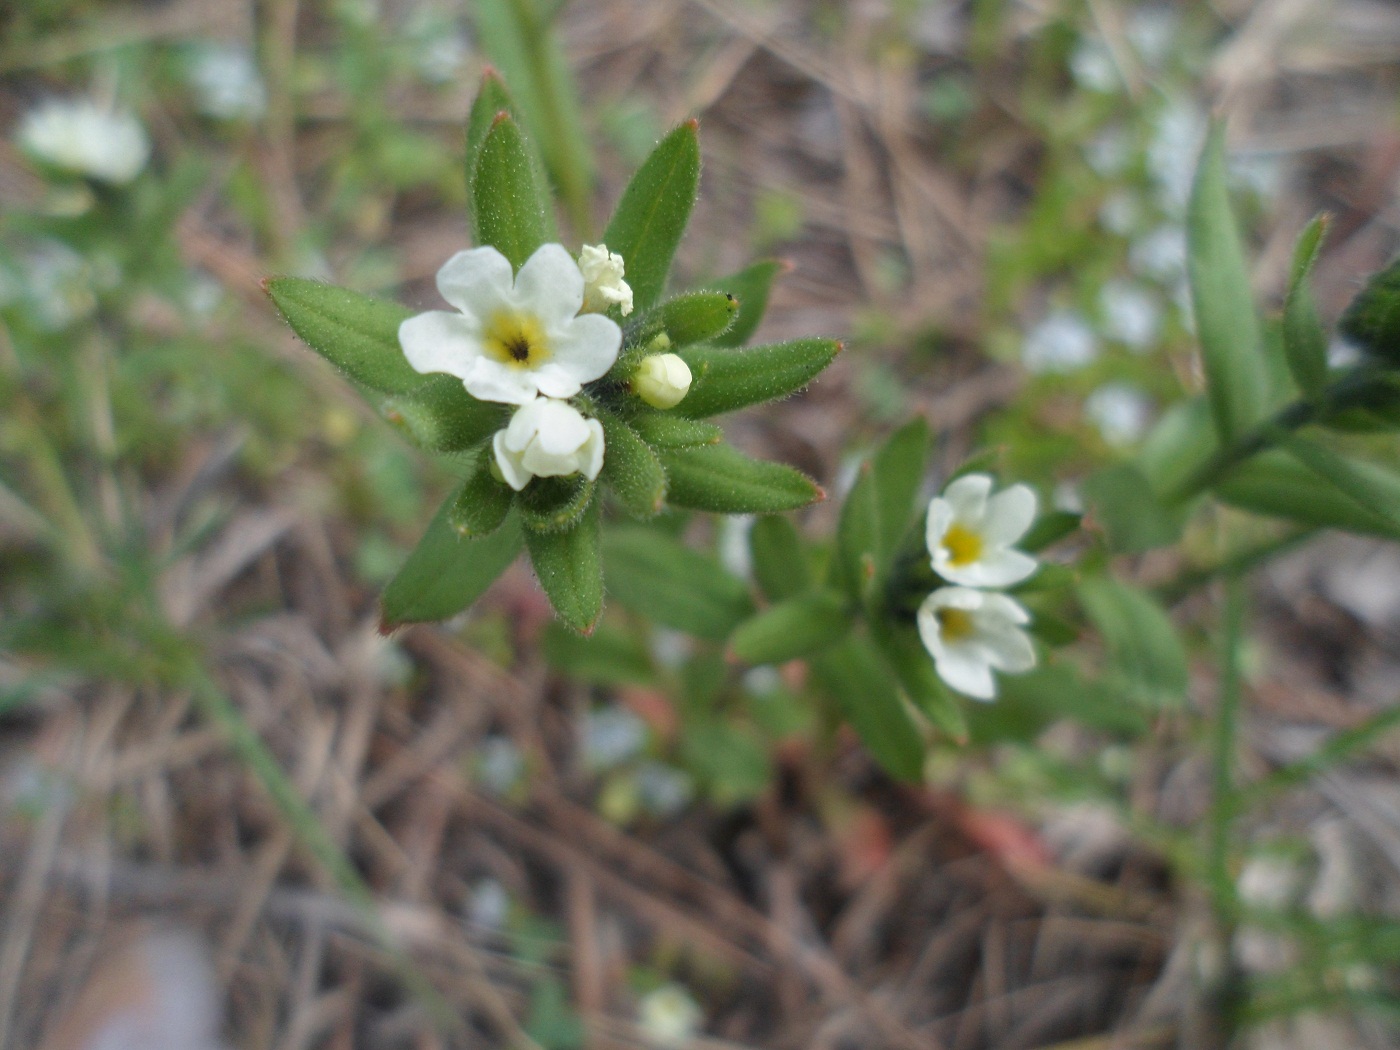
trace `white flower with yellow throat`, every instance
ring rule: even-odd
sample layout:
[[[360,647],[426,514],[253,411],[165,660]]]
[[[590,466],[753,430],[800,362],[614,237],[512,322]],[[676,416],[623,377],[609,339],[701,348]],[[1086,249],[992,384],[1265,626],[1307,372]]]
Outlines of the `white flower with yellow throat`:
[[[935,573],[950,583],[966,587],[1007,587],[1025,579],[1036,571],[1037,560],[1013,547],[1028,531],[1036,516],[1037,502],[1035,494],[1028,486],[1018,483],[992,495],[992,478],[982,474],[969,474],[955,480],[929,504],[925,537]]]

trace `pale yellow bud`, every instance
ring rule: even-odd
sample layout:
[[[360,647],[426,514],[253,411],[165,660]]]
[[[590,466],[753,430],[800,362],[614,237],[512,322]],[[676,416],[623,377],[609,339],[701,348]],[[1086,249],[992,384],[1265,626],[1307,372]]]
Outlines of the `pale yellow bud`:
[[[669,409],[681,402],[689,391],[692,379],[691,371],[685,361],[676,354],[666,353],[646,357],[638,367],[631,380],[632,390],[646,403],[658,409]]]

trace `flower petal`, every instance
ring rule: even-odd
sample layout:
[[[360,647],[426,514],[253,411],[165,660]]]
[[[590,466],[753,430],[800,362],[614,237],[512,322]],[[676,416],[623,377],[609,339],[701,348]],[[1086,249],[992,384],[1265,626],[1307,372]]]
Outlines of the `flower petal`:
[[[479,400],[524,405],[534,400],[538,394],[532,373],[509,367],[483,355],[475,359],[470,373],[462,377],[467,391]]]
[[[571,397],[579,392],[582,385],[570,370],[554,361],[550,361],[531,371],[532,381],[544,397],[561,399]]]
[[[464,379],[473,372],[475,363],[481,356],[479,328],[473,319],[462,314],[443,311],[431,311],[406,319],[399,327],[399,340],[409,364],[420,373],[442,372]]]
[[[521,465],[519,453],[511,450],[507,444],[508,428],[497,431],[493,437],[493,449],[497,465],[507,483],[516,491],[522,491],[530,480],[532,475]]]
[[[509,260],[494,247],[484,246],[455,253],[440,269],[437,276],[437,287],[444,300],[465,314],[484,320],[502,306],[512,302],[513,271]]]
[[[546,401],[539,414],[538,439],[540,449],[551,455],[566,455],[574,453],[587,441],[590,433],[585,420],[579,412],[566,402]]]
[[[988,499],[993,482],[989,475],[981,474],[969,474],[958,478],[948,485],[941,496],[952,506],[955,520],[970,526],[980,526],[985,514]]]
[[[992,545],[1009,546],[1023,537],[1032,525],[1037,512],[1037,500],[1035,492],[1027,485],[1015,484],[990,497],[987,503],[986,514],[982,529],[982,535],[985,542]]]
[[[954,519],[954,510],[952,504],[942,496],[932,498],[928,507],[926,529],[926,544],[930,555],[936,557],[936,553],[941,547],[944,538]]]
[[[580,470],[590,480],[595,480],[599,475],[604,459],[604,430],[598,419],[587,419],[587,423],[590,433],[589,439],[580,450]]]
[[[946,563],[935,564],[936,571],[950,582],[966,587],[1006,587],[1022,581],[1032,575],[1038,569],[1038,562],[1032,557],[1014,549],[1002,547],[988,550],[977,561],[956,567]]]
[[[983,700],[992,700],[996,693],[995,683],[990,666],[980,657],[975,646],[958,645],[946,649],[943,655],[935,660],[935,668],[940,677],[952,688],[973,698]]]
[[[583,304],[584,292],[584,279],[577,263],[562,245],[551,243],[540,246],[522,265],[514,281],[514,302],[519,309],[534,314],[549,328],[562,324],[575,316]]]
[[[584,314],[556,327],[550,331],[549,336],[554,355],[550,363],[562,367],[581,384],[603,377],[616,361],[622,340],[622,330],[613,320],[601,314]]]
[[[1020,673],[1028,671],[1035,667],[1037,660],[1035,649],[1027,633],[1012,624],[1003,622],[984,631],[980,636],[983,653],[989,666],[1008,673]]]

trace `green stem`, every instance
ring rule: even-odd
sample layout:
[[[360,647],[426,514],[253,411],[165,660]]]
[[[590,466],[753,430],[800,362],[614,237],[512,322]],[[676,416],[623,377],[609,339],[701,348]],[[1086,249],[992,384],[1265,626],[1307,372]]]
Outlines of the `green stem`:
[[[1234,881],[1231,875],[1231,833],[1238,808],[1234,796],[1234,765],[1236,760],[1238,724],[1242,695],[1241,652],[1245,615],[1246,599],[1244,577],[1232,573],[1225,579],[1225,604],[1223,618],[1219,701],[1213,743],[1213,798],[1209,814],[1208,873],[1219,938],[1220,954],[1227,971],[1218,990],[1221,1019],[1228,1035],[1236,1026],[1243,993],[1231,957],[1237,910]]]

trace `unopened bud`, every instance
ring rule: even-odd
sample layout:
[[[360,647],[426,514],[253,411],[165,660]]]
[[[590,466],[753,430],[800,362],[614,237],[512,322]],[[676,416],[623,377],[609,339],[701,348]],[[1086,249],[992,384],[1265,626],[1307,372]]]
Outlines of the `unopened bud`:
[[[644,402],[658,409],[669,409],[680,403],[689,391],[692,380],[692,374],[686,362],[676,354],[666,353],[645,357],[634,374],[631,383],[632,389]]]

